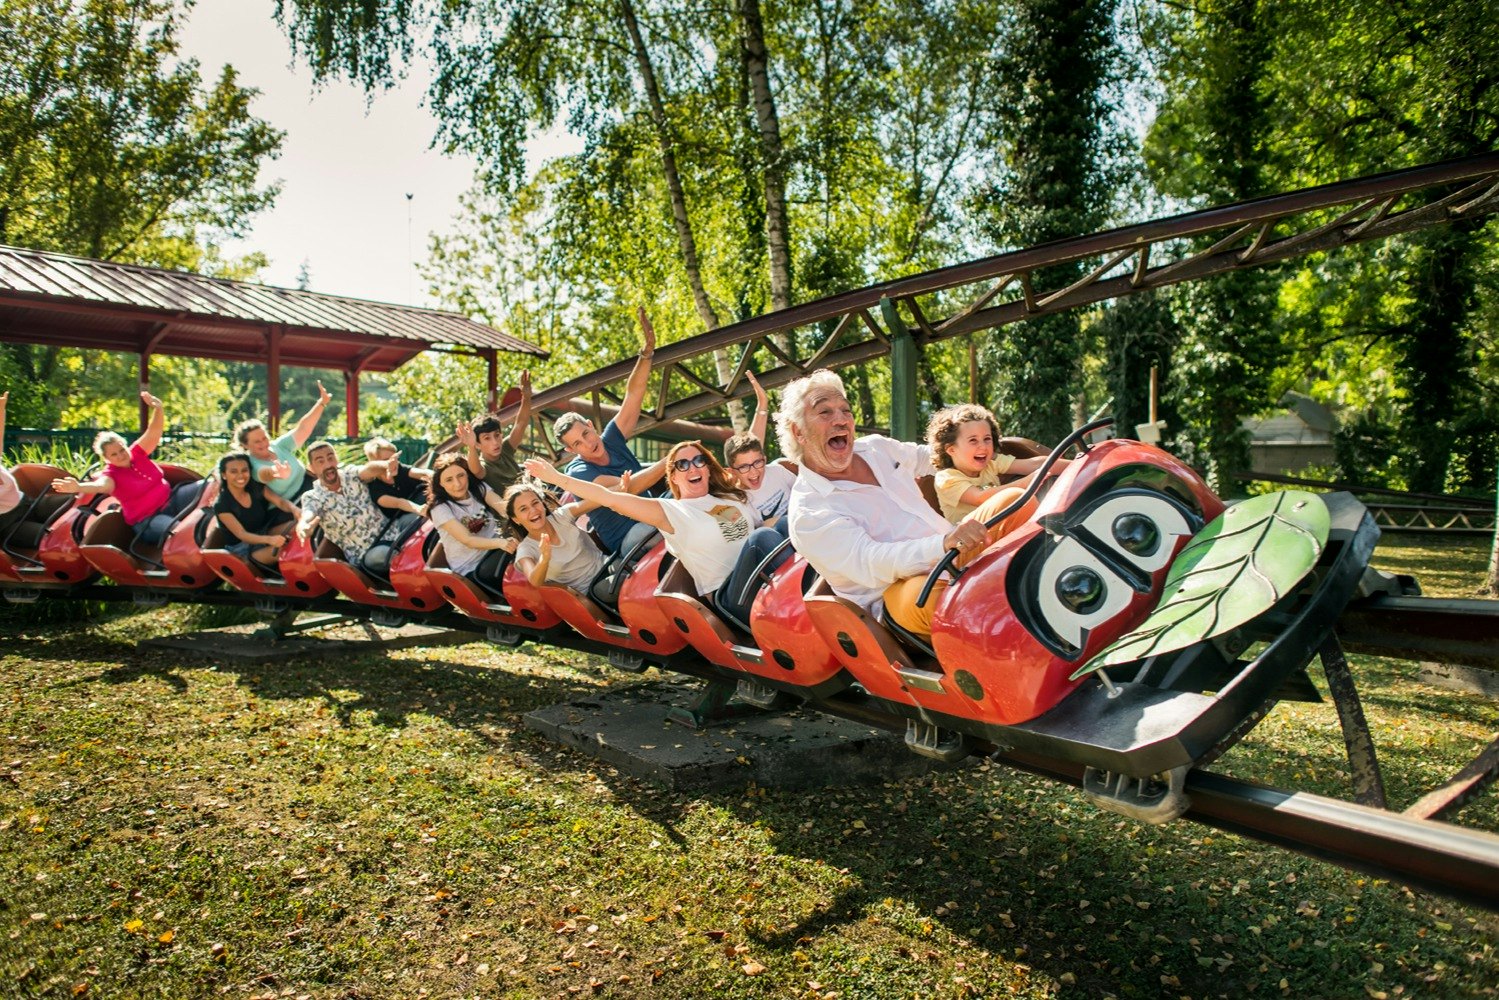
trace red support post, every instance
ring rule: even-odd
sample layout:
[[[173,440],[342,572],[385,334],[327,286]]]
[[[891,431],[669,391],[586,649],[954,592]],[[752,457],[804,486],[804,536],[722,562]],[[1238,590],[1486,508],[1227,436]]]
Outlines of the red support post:
[[[346,370],[345,375],[345,384],[346,436],[351,439],[359,437],[359,372],[355,370]]]
[[[149,351],[142,351],[140,355],[139,370],[139,389],[143,392],[150,392],[150,361],[151,355]],[[144,434],[150,420],[150,409],[142,400],[139,404],[139,421],[140,433]]]
[[[268,332],[269,352],[267,367],[267,385],[268,427],[273,438],[279,433],[280,403],[280,358],[281,332],[279,327],[271,327]]]

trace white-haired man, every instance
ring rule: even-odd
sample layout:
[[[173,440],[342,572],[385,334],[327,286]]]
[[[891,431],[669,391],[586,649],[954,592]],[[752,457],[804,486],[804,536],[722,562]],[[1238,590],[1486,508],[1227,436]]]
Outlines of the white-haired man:
[[[787,385],[776,421],[782,452],[802,468],[791,494],[788,516],[791,543],[838,595],[878,615],[882,604],[886,615],[910,632],[929,636],[939,589],[922,609],[915,602],[925,578],[949,548],[960,549],[960,563],[976,557],[988,544],[1024,521],[1034,509],[1033,501],[992,529],[985,530],[983,522],[1015,499],[1020,490],[1002,490],[955,527],[927,503],[916,480],[934,471],[928,447],[874,435],[859,437],[841,379],[826,368]]]
[[[655,344],[655,330],[641,307],[638,312],[643,338],[642,349],[629,379],[619,412],[600,433],[589,419],[576,411],[563,414],[554,424],[554,433],[565,449],[576,458],[562,471],[567,475],[608,488],[616,486],[627,471],[632,477],[632,493],[647,494],[661,481],[665,472],[664,461],[645,470],[627,444],[637,425],[648,384]],[[612,553],[623,553],[654,532],[655,528],[600,507],[589,515],[590,525]]]

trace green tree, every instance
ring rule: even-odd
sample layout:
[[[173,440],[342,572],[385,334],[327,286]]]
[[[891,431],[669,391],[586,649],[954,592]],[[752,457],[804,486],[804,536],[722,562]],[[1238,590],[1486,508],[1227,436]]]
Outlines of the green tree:
[[[1004,173],[1000,182],[977,198],[976,211],[981,230],[995,244],[1017,248],[1093,231],[1104,220],[1109,194],[1108,148],[1109,86],[1116,73],[1117,48],[1113,33],[1114,0],[1024,0],[1014,4],[1005,31],[1005,52],[997,68],[1004,83],[1004,104],[991,109],[992,133],[1002,144]],[[1084,342],[1079,313],[1066,312],[1005,327],[990,337],[983,356],[990,373],[996,412],[1005,430],[1052,443],[1071,431],[1081,386]],[[1046,288],[1080,277],[1080,264],[1052,268],[1040,278]]]
[[[244,277],[264,259],[224,260],[217,241],[244,233],[252,216],[274,200],[276,186],[257,186],[262,162],[276,155],[283,136],[249,111],[256,91],[239,85],[234,69],[226,66],[211,87],[203,84],[196,61],[180,58],[176,36],[180,15],[171,4],[157,0],[0,0],[0,242],[85,256]],[[78,381],[69,355],[54,348],[7,345],[0,352],[0,378],[19,388],[11,404],[12,423],[53,426]]]

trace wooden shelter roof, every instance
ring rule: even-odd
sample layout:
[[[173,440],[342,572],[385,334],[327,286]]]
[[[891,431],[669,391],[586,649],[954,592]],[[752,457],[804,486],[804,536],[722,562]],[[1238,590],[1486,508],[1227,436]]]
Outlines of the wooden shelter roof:
[[[179,271],[109,262],[0,245],[0,341],[150,354],[164,354],[249,362],[267,362],[274,339],[280,364],[351,371],[389,372],[434,345],[449,345],[483,355],[498,351],[547,357],[548,351],[459,314],[210,277]]]

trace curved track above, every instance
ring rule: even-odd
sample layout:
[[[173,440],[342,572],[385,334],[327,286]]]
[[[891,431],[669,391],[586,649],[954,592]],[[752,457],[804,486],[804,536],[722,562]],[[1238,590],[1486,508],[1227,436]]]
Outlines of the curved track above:
[[[1156,288],[1472,218],[1499,210],[1499,153],[1487,153],[1198,211],[988,257],[870,286],[760,316],[658,347],[654,366],[661,374],[637,427],[641,432],[658,422],[688,417],[749,394],[745,372],[753,369],[766,388],[777,387],[818,368],[841,368],[888,355],[895,336],[908,332],[918,344],[931,343]],[[609,387],[627,379],[635,361],[628,358],[535,395],[540,408],[581,397],[620,399]],[[1083,278],[1061,287],[1040,287],[1044,269],[1078,261],[1086,266]],[[741,348],[728,382],[720,383],[707,359],[716,349]],[[504,409],[502,419],[513,419],[517,406]]]

